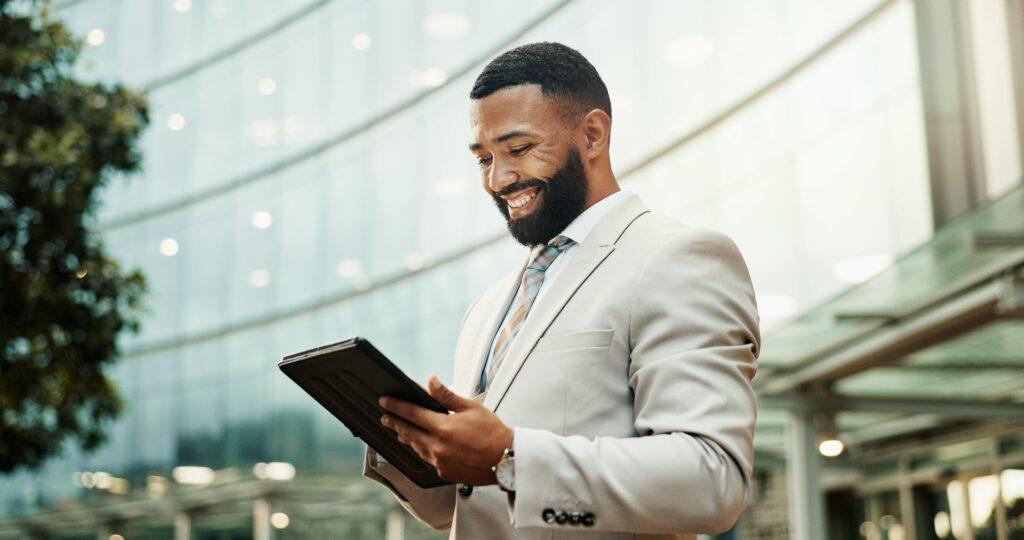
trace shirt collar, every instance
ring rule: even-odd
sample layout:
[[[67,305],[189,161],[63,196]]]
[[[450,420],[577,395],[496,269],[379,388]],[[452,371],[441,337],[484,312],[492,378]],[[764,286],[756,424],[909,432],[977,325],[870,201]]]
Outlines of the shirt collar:
[[[599,201],[588,208],[573,220],[560,234],[569,238],[578,244],[582,242],[601,219],[618,201],[633,193],[622,189],[609,195]]]

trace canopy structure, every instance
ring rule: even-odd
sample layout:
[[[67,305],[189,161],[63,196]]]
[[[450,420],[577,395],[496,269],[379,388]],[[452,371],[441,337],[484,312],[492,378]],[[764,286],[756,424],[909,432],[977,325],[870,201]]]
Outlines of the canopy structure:
[[[1022,186],[950,222],[923,245],[897,258],[887,270],[845,291],[765,336],[756,384],[761,410],[756,441],[759,454],[785,458],[789,477],[791,526],[797,527],[795,537],[825,538],[821,494],[824,482],[816,449],[823,438],[844,441],[848,456],[830,463],[837,469],[846,469],[851,483],[865,489],[864,466],[887,452],[893,460],[909,453],[895,454],[890,449],[914,443],[920,460],[927,461],[928,441],[962,432],[964,440],[993,437],[997,461],[1016,446],[1005,442],[1021,431],[1024,410],[1024,193]]]

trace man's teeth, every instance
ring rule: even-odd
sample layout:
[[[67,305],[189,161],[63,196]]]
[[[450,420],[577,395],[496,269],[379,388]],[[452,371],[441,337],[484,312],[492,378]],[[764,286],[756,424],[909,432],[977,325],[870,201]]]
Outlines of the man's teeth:
[[[535,197],[536,193],[531,194],[509,201],[508,203],[510,207],[516,208],[520,207],[524,205]]]

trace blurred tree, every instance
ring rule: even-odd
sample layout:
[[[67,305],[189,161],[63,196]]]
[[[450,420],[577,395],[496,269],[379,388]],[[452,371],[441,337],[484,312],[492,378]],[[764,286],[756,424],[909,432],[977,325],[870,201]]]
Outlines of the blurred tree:
[[[118,355],[117,336],[124,330],[138,332],[146,283],[139,271],[123,272],[117,261],[108,256],[98,234],[89,231],[99,190],[112,176],[137,171],[141,158],[135,143],[148,122],[148,106],[142,96],[119,85],[84,84],[70,75],[83,43],[59,22],[49,18],[48,4],[35,0],[0,0],[0,473],[37,466],[60,451],[65,443],[76,441],[87,451],[103,442],[105,427],[124,407],[108,371]]]

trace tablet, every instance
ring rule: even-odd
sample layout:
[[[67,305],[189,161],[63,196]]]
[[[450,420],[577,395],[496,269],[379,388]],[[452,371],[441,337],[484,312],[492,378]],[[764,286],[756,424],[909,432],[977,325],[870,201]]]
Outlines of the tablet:
[[[380,424],[379,419],[385,411],[378,404],[378,398],[384,395],[411,402],[438,412],[449,412],[421,386],[406,375],[364,338],[354,337],[347,340],[284,356],[278,365],[283,372],[337,418],[354,434],[420,487],[429,488],[452,484],[438,477],[435,469],[423,460],[408,446],[399,442],[395,433]]]

